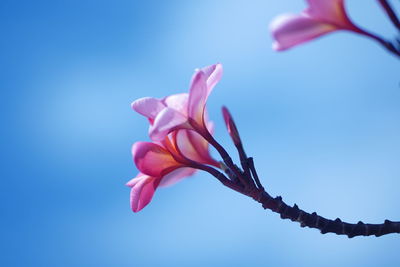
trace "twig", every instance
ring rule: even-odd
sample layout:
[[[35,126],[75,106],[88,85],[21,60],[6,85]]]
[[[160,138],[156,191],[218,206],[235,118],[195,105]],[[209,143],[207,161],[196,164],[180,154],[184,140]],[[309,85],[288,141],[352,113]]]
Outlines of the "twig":
[[[400,31],[400,21],[396,14],[394,10],[391,6],[389,2],[386,0],[378,0],[378,1],[381,5],[392,22],[396,28]]]

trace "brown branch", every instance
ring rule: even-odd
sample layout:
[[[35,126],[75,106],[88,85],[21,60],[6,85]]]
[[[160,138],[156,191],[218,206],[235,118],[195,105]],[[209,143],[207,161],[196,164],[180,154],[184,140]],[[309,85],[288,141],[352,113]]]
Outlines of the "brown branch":
[[[262,204],[264,209],[268,209],[279,214],[282,219],[289,219],[295,222],[299,222],[301,227],[306,227],[318,229],[322,234],[329,233],[334,233],[338,235],[345,235],[350,238],[358,236],[369,236],[374,235],[377,237],[388,234],[395,233],[400,233],[400,222],[395,222],[388,220],[381,224],[367,224],[360,221],[355,224],[343,222],[338,218],[334,220],[327,219],[314,212],[310,214],[302,210],[295,204],[291,207],[284,202],[281,197],[272,198],[269,194],[262,190],[256,198],[256,201]]]
[[[360,34],[371,38],[378,42],[380,44],[387,50],[393,54],[399,57],[400,57],[400,51],[398,47],[396,47],[396,45],[391,42],[386,40],[379,36],[363,30],[363,31],[360,32]]]
[[[264,209],[268,209],[279,214],[282,219],[289,219],[294,222],[299,222],[301,227],[307,227],[317,229],[323,234],[328,233],[334,233],[340,235],[345,235],[350,238],[357,236],[369,236],[374,235],[377,237],[388,234],[395,233],[400,233],[400,222],[395,222],[388,220],[381,224],[367,224],[360,221],[356,224],[343,222],[338,218],[333,220],[322,217],[315,212],[309,213],[302,210],[295,204],[292,206],[287,205],[280,196],[273,198],[265,191],[263,186],[260,181],[254,165],[253,157],[248,158],[245,152],[241,141],[233,140],[238,151],[244,171],[240,170],[233,162],[231,158],[224,148],[209,134],[204,134],[203,137],[213,145],[220,154],[227,166],[222,165],[224,170],[231,179],[226,178],[222,173],[215,169],[204,165],[199,166],[204,170],[210,173],[228,187],[240,193],[248,196],[260,203]],[[232,121],[232,126],[236,127]]]
[[[389,2],[386,0],[378,0],[378,1],[381,5],[388,16],[395,27],[399,30],[400,30],[400,21],[396,14],[394,10],[391,6]]]

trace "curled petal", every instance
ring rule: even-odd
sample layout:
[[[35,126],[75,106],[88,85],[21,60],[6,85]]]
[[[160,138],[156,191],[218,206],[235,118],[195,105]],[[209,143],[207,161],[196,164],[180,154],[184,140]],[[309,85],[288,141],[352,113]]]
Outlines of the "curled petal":
[[[193,119],[201,125],[203,124],[203,115],[206,102],[208,94],[207,90],[207,86],[205,74],[201,71],[197,71],[193,77],[190,89],[189,95],[188,112],[188,116]]]
[[[158,185],[161,179],[141,174],[140,173],[137,177],[128,182],[128,183],[131,188],[130,197],[130,201],[131,209],[135,212],[137,212],[144,208],[151,200]]]
[[[164,187],[166,187],[172,185],[189,176],[193,175],[196,171],[196,169],[185,167],[183,168],[181,168],[177,169],[170,173],[166,175],[162,178],[160,183],[159,186]]]
[[[181,167],[181,164],[175,161],[175,160],[169,152],[161,146],[153,143],[147,142],[138,142],[133,145],[132,150],[133,158],[136,165],[140,172],[147,175],[154,177],[161,177],[177,168]]]
[[[135,100],[131,105],[132,109],[139,113],[140,114],[150,119],[150,120],[154,120],[158,113],[165,108],[165,106],[162,102],[161,100],[154,98],[149,97],[145,97]]]
[[[214,87],[219,81],[221,79],[223,70],[221,64],[217,64],[208,66],[196,71],[192,79],[189,95],[188,112],[188,116],[193,119],[201,125],[203,125],[203,118],[206,102],[209,95]]]
[[[337,30],[337,27],[333,26],[329,24],[320,22],[303,14],[301,15],[282,15],[276,18],[271,24],[270,28],[275,41],[273,45],[273,49],[280,51],[288,49],[294,46],[313,39],[332,31]]]
[[[173,130],[178,127],[186,128],[187,117],[183,114],[176,110],[172,108],[165,108],[158,114],[154,121],[153,125],[150,126],[149,133],[151,139],[155,141],[159,141],[163,139]]]
[[[209,152],[209,144],[201,135],[194,131],[190,130],[179,130],[176,135],[176,140],[177,146],[182,154],[187,158],[194,161],[205,164],[213,165],[219,167],[219,165],[211,156]]]
[[[223,69],[221,64],[219,63],[217,64],[212,65],[202,68],[201,70],[205,75],[206,76],[207,88],[208,88],[207,92],[207,96],[210,94],[215,85],[219,82],[221,78],[223,73]]]

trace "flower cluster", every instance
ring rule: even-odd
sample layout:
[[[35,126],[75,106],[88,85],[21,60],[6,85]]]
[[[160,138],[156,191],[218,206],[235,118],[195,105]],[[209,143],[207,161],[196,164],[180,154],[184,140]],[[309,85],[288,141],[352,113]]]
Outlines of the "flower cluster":
[[[132,109],[149,119],[149,135],[152,142],[138,142],[133,145],[132,150],[133,159],[139,171],[138,175],[126,184],[131,187],[130,202],[132,210],[137,212],[144,208],[151,200],[157,187],[171,185],[186,177],[190,176],[198,169],[203,169],[208,165],[220,168],[220,164],[212,158],[209,152],[209,141],[213,140],[211,134],[213,125],[207,120],[206,102],[209,95],[222,76],[222,67],[220,63],[195,70],[191,83],[189,93],[177,94],[160,99],[148,97],[139,99],[132,103]]]

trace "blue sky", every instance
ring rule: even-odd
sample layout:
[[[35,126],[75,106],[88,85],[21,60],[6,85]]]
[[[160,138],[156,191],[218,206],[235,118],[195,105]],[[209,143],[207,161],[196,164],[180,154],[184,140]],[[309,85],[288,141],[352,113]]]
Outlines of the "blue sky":
[[[306,4],[302,1],[88,1],[4,1],[0,3],[1,34],[1,70],[2,168],[2,230],[0,262],[2,266],[336,266],[397,266],[400,260],[398,252],[399,235],[350,239],[330,234],[326,235],[280,218],[251,200],[224,187],[209,175],[201,172],[171,188],[158,190],[152,203],[136,215],[129,208],[129,189],[123,185],[137,173],[130,154],[131,145],[138,140],[147,140],[147,121],[129,108],[133,100],[146,96],[162,97],[173,93],[186,92],[193,69],[219,62],[224,65],[224,76],[211,95],[208,104],[210,116],[216,125],[216,138],[234,154],[219,111],[222,105],[228,106],[236,120],[248,154],[254,157],[262,181],[271,195],[281,195],[288,204],[296,203],[306,211],[315,211],[328,218],[340,217],[344,221],[379,223],[386,219],[399,220],[399,204],[400,115],[399,61],[372,41],[346,32],[338,32],[283,53],[272,52],[268,24],[279,13],[302,11]],[[389,37],[396,33],[375,2],[346,1],[351,17],[360,25]]]

